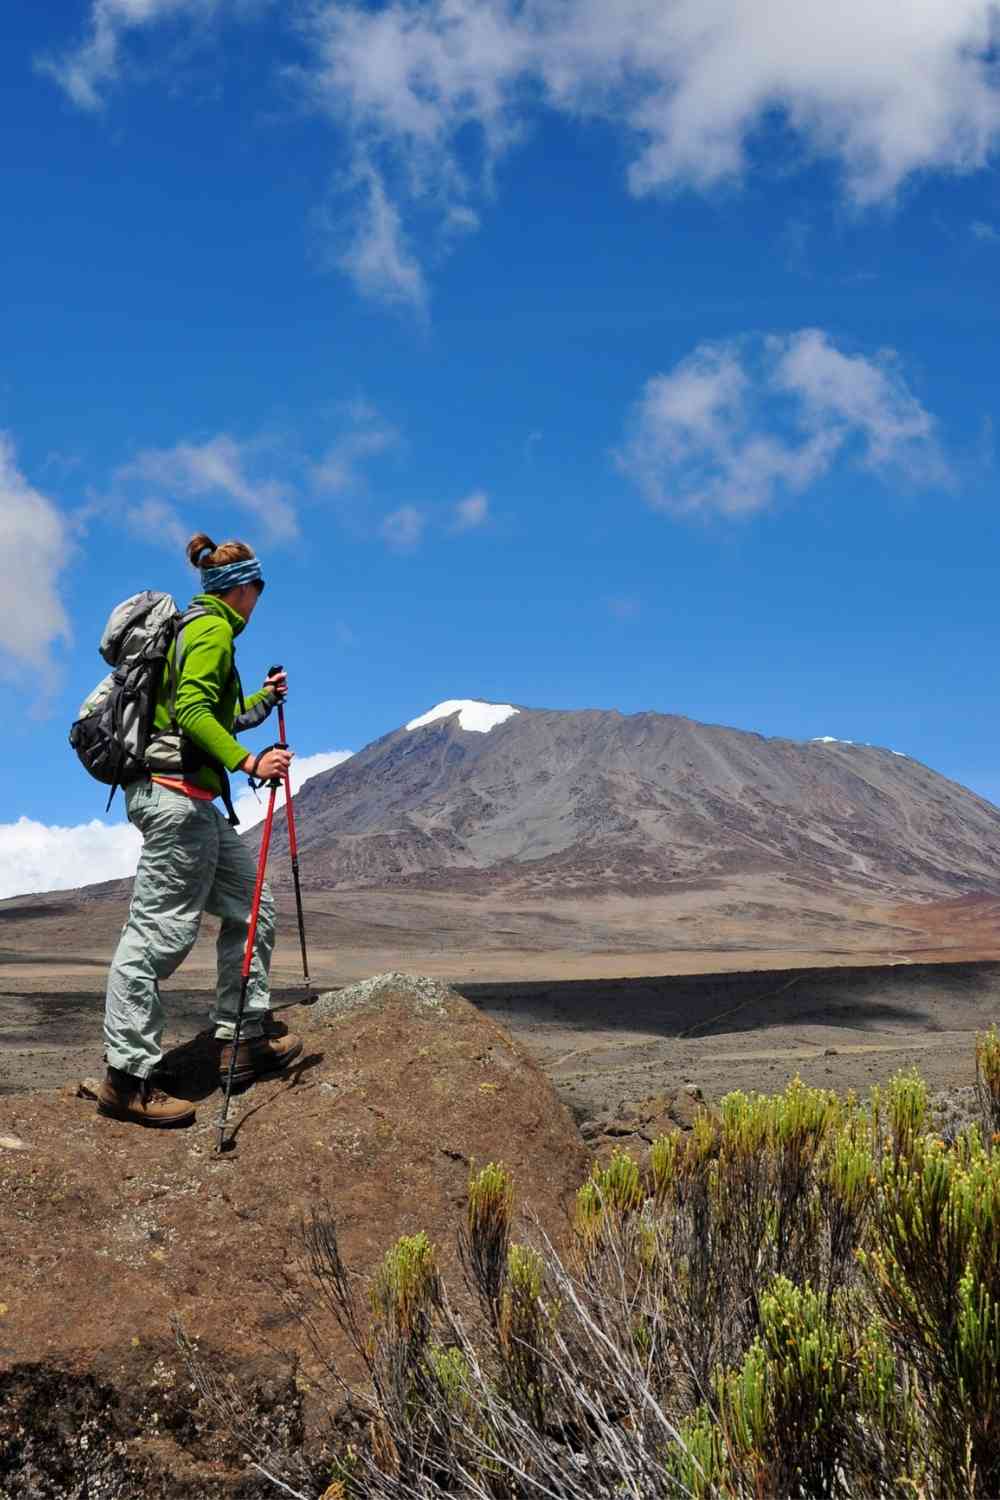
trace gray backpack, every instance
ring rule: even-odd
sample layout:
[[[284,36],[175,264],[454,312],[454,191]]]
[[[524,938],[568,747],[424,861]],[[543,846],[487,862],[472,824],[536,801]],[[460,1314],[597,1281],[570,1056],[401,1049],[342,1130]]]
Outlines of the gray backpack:
[[[157,695],[170,648],[186,623],[208,612],[199,605],[181,613],[171,595],[147,590],[125,600],[113,609],[100,641],[100,654],[113,670],[86,696],[68,737],[84,768],[99,781],[110,786],[108,809],[116,789],[146,775]]]

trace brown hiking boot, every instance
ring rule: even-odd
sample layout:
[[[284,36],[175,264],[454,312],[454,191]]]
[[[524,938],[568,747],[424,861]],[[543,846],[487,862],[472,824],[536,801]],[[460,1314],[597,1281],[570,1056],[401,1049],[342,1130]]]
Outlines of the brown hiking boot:
[[[246,1041],[241,1041],[237,1049],[233,1080],[233,1088],[243,1088],[259,1077],[283,1070],[300,1054],[303,1045],[301,1039],[291,1033],[280,1036],[264,1036]],[[234,1044],[227,1042],[222,1045],[219,1057],[219,1071],[220,1087],[225,1088]]]
[[[167,1128],[190,1125],[195,1119],[195,1109],[189,1102],[175,1098],[147,1079],[143,1079],[109,1066],[98,1093],[97,1111],[107,1116],[155,1128]]]
[[[262,1034],[267,1038],[273,1038],[284,1037],[288,1035],[289,1029],[286,1023],[278,1019],[274,1011],[269,1010],[262,1013],[260,1017],[262,1030]]]

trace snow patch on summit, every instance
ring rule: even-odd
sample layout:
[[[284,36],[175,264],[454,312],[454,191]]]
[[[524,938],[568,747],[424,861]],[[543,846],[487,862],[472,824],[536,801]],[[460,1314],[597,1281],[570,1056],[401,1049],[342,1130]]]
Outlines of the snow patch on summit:
[[[405,728],[411,731],[442,719],[451,717],[457,713],[459,726],[462,730],[480,733],[488,732],[521,711],[510,705],[497,705],[474,700],[446,700],[419,717],[406,724]]]

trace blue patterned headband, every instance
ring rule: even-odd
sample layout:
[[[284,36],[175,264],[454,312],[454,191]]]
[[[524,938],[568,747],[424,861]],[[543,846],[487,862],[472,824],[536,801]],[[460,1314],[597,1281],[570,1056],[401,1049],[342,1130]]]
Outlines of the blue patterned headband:
[[[261,565],[257,558],[251,558],[219,566],[201,568],[202,586],[204,592],[211,594],[223,594],[232,589],[258,581],[263,588],[263,575]]]

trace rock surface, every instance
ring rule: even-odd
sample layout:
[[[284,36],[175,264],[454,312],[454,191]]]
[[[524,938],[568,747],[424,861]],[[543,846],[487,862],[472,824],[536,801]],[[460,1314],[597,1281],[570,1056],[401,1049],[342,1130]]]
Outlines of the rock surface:
[[[314,886],[344,889],[396,885],[424,890],[505,891],[533,897],[612,892],[639,894],[744,876],[794,879],[802,908],[811,889],[906,900],[1000,891],[1000,809],[909,757],[888,749],[828,739],[801,742],[700,723],[674,714],[520,709],[484,733],[465,727],[458,711],[395,730],[305,785],[296,798],[298,842]],[[286,832],[280,815],[276,827],[276,875],[288,877]]]
[[[694,1085],[633,1101],[624,1100],[606,1116],[587,1121],[581,1125],[581,1133],[596,1161],[603,1164],[617,1152],[624,1152],[634,1157],[644,1169],[648,1163],[649,1148],[659,1135],[690,1131],[699,1112],[706,1108],[701,1090]]]
[[[520,1203],[536,1211],[550,1235],[563,1237],[566,1204],[586,1173],[587,1159],[578,1131],[542,1072],[504,1030],[439,982],[393,973],[331,996],[314,1009],[288,1012],[291,1028],[304,1034],[304,1053],[287,1077],[261,1082],[233,1102],[236,1150],[220,1157],[214,1152],[218,1105],[211,1042],[204,1034],[170,1054],[179,1092],[200,1101],[197,1125],[186,1131],[150,1131],[97,1116],[89,1089],[76,1086],[11,1099],[0,1155],[0,1496],[165,1496],[171,1500],[258,1494],[237,1449],[213,1428],[187,1389],[170,1325],[176,1317],[212,1363],[237,1370],[253,1405],[290,1429],[309,1418],[309,1398],[320,1371],[301,1324],[290,1316],[276,1288],[299,1290],[307,1283],[296,1228],[311,1209],[330,1204],[348,1266],[369,1272],[398,1235],[424,1229],[439,1248],[445,1272],[459,1289],[455,1243],[470,1167],[501,1159],[514,1173]],[[346,1346],[336,1327],[320,1321],[330,1351],[349,1369]],[[297,1361],[295,1381],[288,1383],[288,1357]],[[52,1427],[52,1402],[64,1413]]]

